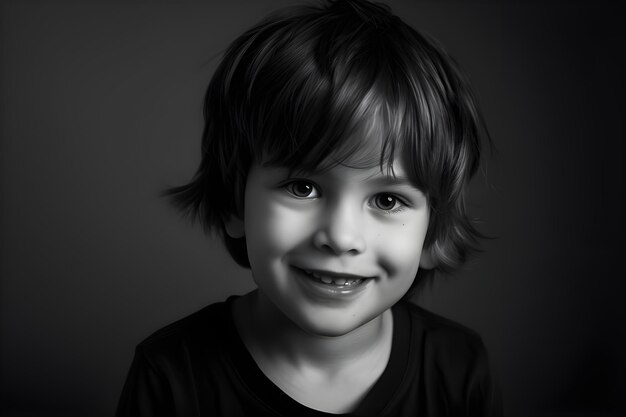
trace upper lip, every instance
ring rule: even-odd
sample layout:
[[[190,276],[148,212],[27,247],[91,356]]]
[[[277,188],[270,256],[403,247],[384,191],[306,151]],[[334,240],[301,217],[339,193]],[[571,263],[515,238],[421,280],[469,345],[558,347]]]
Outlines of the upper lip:
[[[295,267],[309,273],[313,273],[319,275],[327,276],[333,278],[341,278],[353,280],[361,279],[374,278],[374,275],[362,275],[332,271],[319,269],[302,267]]]

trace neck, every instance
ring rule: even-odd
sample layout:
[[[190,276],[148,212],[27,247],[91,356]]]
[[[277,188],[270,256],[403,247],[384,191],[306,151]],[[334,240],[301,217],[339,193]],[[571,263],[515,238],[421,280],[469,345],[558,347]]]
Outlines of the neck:
[[[240,298],[235,302],[234,311],[235,322],[245,344],[256,361],[279,363],[304,372],[314,372],[324,374],[328,377],[354,367],[362,367],[363,361],[386,364],[390,351],[393,322],[391,311],[387,311],[381,315],[344,335],[328,337],[309,333],[301,328],[282,313],[270,300],[257,290]]]

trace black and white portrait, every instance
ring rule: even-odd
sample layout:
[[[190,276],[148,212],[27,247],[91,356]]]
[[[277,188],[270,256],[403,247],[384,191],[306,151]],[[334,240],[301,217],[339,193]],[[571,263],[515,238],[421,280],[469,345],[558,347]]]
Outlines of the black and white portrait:
[[[114,1],[3,1],[0,7],[0,412],[8,417],[146,415],[347,415],[618,416],[626,412],[626,341],[623,275],[625,116],[623,3],[607,1],[382,1],[383,5],[362,0]]]

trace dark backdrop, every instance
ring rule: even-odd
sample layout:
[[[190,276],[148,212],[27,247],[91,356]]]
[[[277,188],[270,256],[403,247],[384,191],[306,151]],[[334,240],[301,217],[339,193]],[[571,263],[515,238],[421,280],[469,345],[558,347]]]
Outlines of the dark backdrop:
[[[290,0],[242,1],[227,2],[111,1],[2,1],[1,6],[1,308],[0,375],[3,416],[111,416],[136,344],[155,329],[204,305],[253,288],[248,273],[235,266],[218,244],[184,222],[157,196],[164,187],[189,180],[198,161],[203,93],[218,56],[231,40],[261,17]],[[625,309],[622,265],[624,261],[624,53],[623,4],[603,2],[424,2],[390,1],[396,13],[441,41],[466,69],[477,91],[498,150],[474,185],[470,205],[484,232],[498,237],[485,243],[485,252],[454,278],[440,280],[418,299],[419,303],[479,330],[488,346],[511,416],[560,415],[613,415],[626,408]]]

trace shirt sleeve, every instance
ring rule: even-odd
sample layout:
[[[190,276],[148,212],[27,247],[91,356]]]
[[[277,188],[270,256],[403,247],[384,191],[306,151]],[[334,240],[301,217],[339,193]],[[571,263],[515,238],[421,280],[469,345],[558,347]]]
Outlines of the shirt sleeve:
[[[437,416],[472,417],[503,417],[503,410],[500,392],[491,370],[487,351],[480,336],[476,333],[458,328],[449,327],[438,330],[432,337],[425,360],[426,372],[427,401],[430,405],[430,415]]]
[[[471,375],[467,393],[467,403],[468,415],[473,416],[496,417],[502,417],[504,414],[500,388],[494,378],[491,370],[489,364],[487,352],[481,341],[478,356]]]
[[[158,370],[154,364],[147,356],[143,349],[139,346],[136,350],[128,375],[121,394],[116,413],[116,417],[170,417],[176,415],[171,389],[167,380]]]

